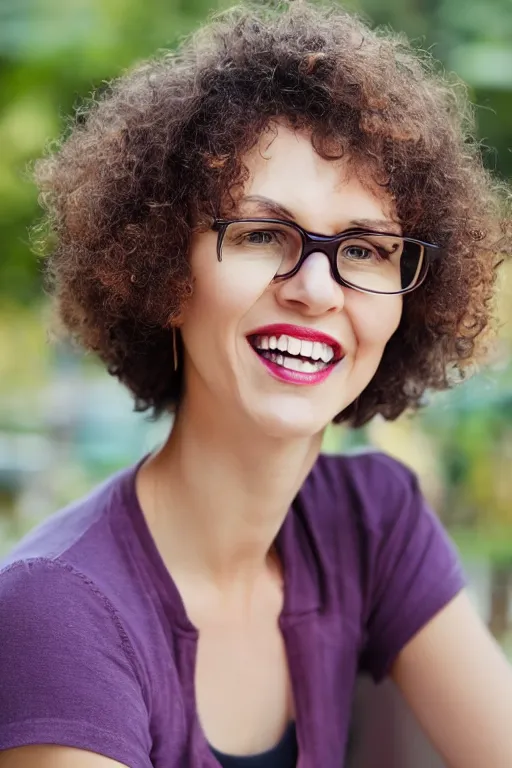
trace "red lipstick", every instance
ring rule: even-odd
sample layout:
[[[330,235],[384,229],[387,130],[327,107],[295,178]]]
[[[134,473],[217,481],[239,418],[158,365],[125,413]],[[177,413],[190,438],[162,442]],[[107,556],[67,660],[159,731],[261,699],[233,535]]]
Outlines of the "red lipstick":
[[[272,324],[258,328],[247,335],[249,344],[258,358],[265,366],[274,378],[287,383],[292,383],[296,385],[314,385],[320,383],[326,379],[334,369],[335,365],[343,358],[344,352],[340,344],[332,336],[308,327],[285,324]],[[258,336],[272,337],[278,337],[283,335],[291,336],[297,339],[326,344],[333,350],[334,356],[332,360],[319,370],[310,372],[293,370],[275,362],[264,354],[260,354],[251,340],[256,340]],[[270,353],[281,354],[279,350],[269,350]],[[311,360],[314,362],[324,362]]]
[[[337,362],[344,355],[344,351],[338,341],[331,336],[315,329],[303,326],[298,326],[290,324],[272,324],[257,328],[248,334],[248,338],[259,336],[277,336],[286,335],[294,337],[298,339],[327,344],[333,349],[334,354],[333,363]]]

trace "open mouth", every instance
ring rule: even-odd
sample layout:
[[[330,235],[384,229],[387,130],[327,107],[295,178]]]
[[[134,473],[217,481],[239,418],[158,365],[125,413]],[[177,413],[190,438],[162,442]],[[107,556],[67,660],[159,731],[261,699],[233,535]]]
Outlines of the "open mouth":
[[[276,365],[298,373],[308,374],[315,374],[332,367],[344,357],[341,348],[337,345],[310,339],[301,339],[287,334],[275,335],[257,335],[249,336],[248,341],[259,356]]]

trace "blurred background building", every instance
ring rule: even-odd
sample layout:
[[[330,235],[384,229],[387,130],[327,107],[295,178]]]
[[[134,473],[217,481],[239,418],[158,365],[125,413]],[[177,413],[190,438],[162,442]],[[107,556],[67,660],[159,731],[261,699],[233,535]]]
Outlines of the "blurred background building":
[[[27,169],[47,144],[65,129],[67,119],[95,88],[161,47],[172,47],[211,11],[232,4],[213,0],[0,0],[0,556],[34,523],[85,491],[117,468],[134,461],[162,440],[170,424],[149,422],[143,415],[133,413],[131,397],[91,359],[48,341],[48,309],[41,286],[41,265],[29,248],[27,229],[39,216],[36,194]],[[425,492],[457,542],[470,574],[472,594],[483,616],[507,652],[512,654],[512,266],[505,266],[500,292],[501,338],[487,369],[453,391],[432,397],[429,409],[391,424],[377,420],[364,430],[351,432],[338,428],[328,431],[325,447],[329,452],[372,443],[403,460],[419,473]],[[474,104],[485,163],[505,179],[512,178],[512,2],[506,0],[347,0],[344,6],[361,12],[373,21],[400,30],[468,84]],[[432,757],[425,757],[424,767],[440,766]],[[402,764],[420,766],[419,760]],[[398,758],[388,766],[398,768]]]

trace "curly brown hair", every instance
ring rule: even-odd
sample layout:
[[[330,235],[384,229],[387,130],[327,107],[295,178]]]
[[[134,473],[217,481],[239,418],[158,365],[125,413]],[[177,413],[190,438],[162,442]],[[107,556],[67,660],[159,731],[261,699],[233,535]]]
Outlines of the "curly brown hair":
[[[57,151],[37,162],[35,172],[46,214],[47,278],[61,324],[70,336],[88,350],[93,350],[134,395],[136,410],[150,410],[155,417],[177,405],[181,395],[181,376],[173,372],[171,330],[193,288],[187,254],[193,228],[208,229],[232,192],[247,176],[242,160],[272,119],[283,118],[293,127],[310,130],[315,150],[327,158],[334,143],[356,161],[371,165],[374,179],[392,195],[405,234],[440,245],[445,250],[420,289],[405,297],[401,324],[387,345],[376,375],[358,399],[335,418],[358,427],[377,414],[393,420],[408,407],[419,407],[426,390],[450,387],[451,373],[464,374],[480,356],[493,321],[495,276],[499,261],[512,250],[509,192],[484,169],[474,132],[473,115],[461,83],[450,83],[427,54],[413,51],[402,37],[388,31],[372,30],[356,16],[336,7],[321,7],[299,0],[290,3],[244,5],[215,16],[174,52],[164,52],[123,75],[87,104]]]

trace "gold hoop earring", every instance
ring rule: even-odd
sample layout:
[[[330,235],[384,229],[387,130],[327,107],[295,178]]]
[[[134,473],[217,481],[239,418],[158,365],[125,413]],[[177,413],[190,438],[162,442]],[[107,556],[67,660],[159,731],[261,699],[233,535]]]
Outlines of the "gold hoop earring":
[[[173,325],[172,332],[173,355],[173,361],[174,371],[177,372],[178,370],[178,355],[177,346],[176,329]]]

